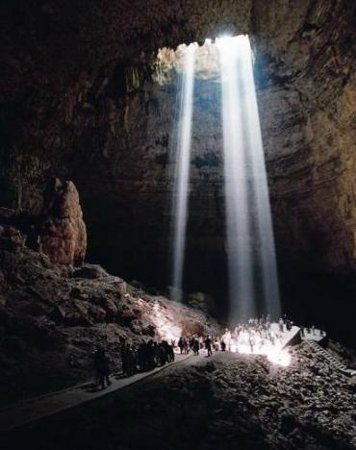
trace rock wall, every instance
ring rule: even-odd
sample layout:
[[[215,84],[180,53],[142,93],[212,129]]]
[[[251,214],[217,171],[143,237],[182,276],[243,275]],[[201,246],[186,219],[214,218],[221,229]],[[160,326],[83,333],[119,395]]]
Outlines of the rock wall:
[[[177,115],[174,84],[161,87],[151,82],[151,53],[162,47],[213,37],[222,32],[249,33],[255,50],[259,108],[267,161],[278,255],[281,263],[325,272],[354,273],[356,266],[355,241],[355,113],[353,107],[356,89],[353,41],[355,3],[349,0],[305,0],[297,2],[277,0],[268,4],[262,0],[212,1],[203,10],[199,1],[178,1],[168,7],[159,0],[151,1],[143,7],[139,1],[121,2],[110,1],[84,4],[65,1],[4,3],[1,24],[6,40],[0,51],[4,71],[0,99],[2,145],[0,187],[2,205],[36,213],[42,209],[41,193],[44,183],[52,176],[73,179],[81,194],[90,240],[89,257],[100,261],[116,272],[162,285],[167,283],[170,252],[171,188],[169,150],[173,144],[173,126]],[[216,108],[218,93],[201,84],[201,101],[194,106],[200,120],[194,123],[193,152],[190,193],[190,211],[186,279],[190,289],[201,288],[218,277],[221,285],[225,275],[224,224],[220,130],[214,124],[220,113]]]

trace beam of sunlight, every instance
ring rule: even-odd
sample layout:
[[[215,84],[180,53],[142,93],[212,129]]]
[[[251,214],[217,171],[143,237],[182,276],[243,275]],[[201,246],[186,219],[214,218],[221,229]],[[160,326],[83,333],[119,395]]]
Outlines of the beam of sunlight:
[[[217,45],[220,52],[221,60],[222,108],[224,154],[224,170],[227,234],[227,248],[229,271],[229,295],[230,299],[229,316],[231,323],[238,321],[245,321],[250,317],[254,316],[251,238],[250,213],[249,215],[246,157],[243,146],[242,114],[241,105],[239,101],[241,96],[240,87],[238,82],[237,61],[239,39],[224,37],[217,40]]]
[[[182,286],[184,259],[186,235],[188,192],[191,140],[192,119],[193,111],[194,73],[195,53],[196,45],[192,44],[184,48],[183,73],[182,87],[180,95],[180,108],[178,130],[175,164],[174,189],[173,192],[173,218],[174,222],[173,227],[173,269],[172,296],[177,301],[181,301],[182,297]]]
[[[263,294],[264,310],[276,318],[280,315],[280,303],[275,246],[267,177],[265,164],[262,138],[253,72],[250,43],[247,36],[243,36],[241,44],[241,78],[244,83],[244,91],[241,100],[246,119],[245,124],[248,139],[247,146],[250,155],[252,172],[252,186],[255,203],[260,264],[263,289]]]
[[[239,36],[235,37],[222,37],[216,41],[220,54],[221,61],[222,107],[224,150],[225,187],[227,224],[227,247],[229,270],[230,324],[245,321],[259,313],[269,313],[276,319],[280,313],[277,272],[272,223],[263,148],[253,74],[251,49],[248,36]]]

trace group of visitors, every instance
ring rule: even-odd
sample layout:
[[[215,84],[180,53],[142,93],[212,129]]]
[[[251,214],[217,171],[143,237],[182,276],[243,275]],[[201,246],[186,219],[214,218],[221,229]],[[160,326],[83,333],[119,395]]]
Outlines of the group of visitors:
[[[121,348],[122,369],[124,376],[129,376],[140,371],[142,372],[151,370],[158,366],[162,366],[170,362],[174,361],[175,357],[173,347],[165,340],[158,342],[151,340],[147,342],[141,342],[139,345],[135,346],[123,341]]]
[[[180,337],[177,344],[181,354],[187,354],[191,351],[196,355],[202,354],[199,352],[205,350],[204,354],[208,357],[211,356],[213,351],[228,351],[246,353],[259,353],[268,347],[278,347],[282,340],[283,333],[292,328],[293,324],[285,315],[279,320],[278,325],[272,326],[271,315],[267,315],[260,318],[250,318],[246,324],[238,324],[232,331],[226,328],[224,333],[220,335],[203,337],[203,336]]]
[[[314,337],[318,337],[319,336],[321,338],[325,336],[327,334],[321,329],[317,329],[314,324],[310,326],[303,327],[305,326],[300,326],[301,334],[302,337],[307,337],[305,336],[310,335]]]
[[[191,351],[193,351],[194,355],[198,356],[201,350],[205,348],[208,352],[208,356],[211,356],[212,341],[209,335],[205,339],[201,336],[185,337],[181,336],[178,341],[178,347],[180,351],[180,354],[187,354]]]
[[[166,339],[159,342],[151,340],[134,345],[122,340],[120,351],[122,363],[122,371],[124,376],[130,376],[138,372],[148,371],[175,360],[175,350],[181,354],[188,354],[192,351],[195,356],[203,354],[209,358],[213,351],[228,351],[244,353],[259,354],[281,347],[284,333],[292,328],[293,324],[284,314],[276,323],[272,324],[271,316],[268,314],[259,318],[251,318],[244,324],[237,325],[232,331],[226,328],[222,335],[210,336],[182,336],[176,341],[172,340],[169,344]],[[103,388],[110,384],[109,375],[109,360],[106,355],[104,348],[99,346],[94,354],[94,366],[99,385]],[[314,327],[310,328],[314,331]]]
[[[137,345],[133,345],[123,340],[120,347],[122,366],[122,372],[124,376],[130,376],[138,372],[142,372],[151,370],[158,366],[162,366],[170,362],[174,361],[175,357],[173,346],[165,340],[158,342],[150,340],[147,342],[142,342]],[[109,376],[111,371],[110,369],[111,363],[103,346],[98,345],[93,354],[93,364],[97,385],[103,389],[111,384]]]
[[[258,353],[260,354],[274,347],[278,347],[282,341],[284,331],[291,328],[292,323],[286,319],[281,318],[278,323],[278,327],[272,325],[270,314],[259,318],[250,318],[246,324],[240,324],[231,331],[226,329],[222,337],[220,346],[223,351],[227,348],[231,352],[249,353],[253,354]]]

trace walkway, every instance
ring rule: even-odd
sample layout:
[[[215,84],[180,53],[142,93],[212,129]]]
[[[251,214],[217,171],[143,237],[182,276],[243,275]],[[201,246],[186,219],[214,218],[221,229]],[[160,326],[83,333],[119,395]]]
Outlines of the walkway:
[[[303,340],[310,340],[320,343],[318,342],[322,342],[326,337],[326,333],[323,330],[314,328],[313,330],[311,329],[310,328],[308,333],[308,329],[304,327],[304,334],[302,337]]]
[[[300,328],[297,326],[293,325],[290,330],[286,330],[286,328],[284,325],[284,332],[282,333],[281,340],[281,347],[282,349],[288,347],[286,346],[294,345],[300,343],[301,340],[300,335]],[[271,324],[271,329],[275,334],[279,334],[279,326],[276,322]]]
[[[38,420],[45,417],[50,416],[74,407],[81,404],[97,399],[134,384],[157,373],[172,365],[179,364],[187,359],[192,355],[176,355],[176,360],[173,362],[164,366],[158,367],[149,372],[139,373],[129,377],[117,379],[114,375],[110,377],[111,385],[103,390],[98,390],[94,388],[90,382],[84,383],[59,391],[54,392],[37,397],[28,399],[18,402],[0,410],[0,432],[4,432]]]

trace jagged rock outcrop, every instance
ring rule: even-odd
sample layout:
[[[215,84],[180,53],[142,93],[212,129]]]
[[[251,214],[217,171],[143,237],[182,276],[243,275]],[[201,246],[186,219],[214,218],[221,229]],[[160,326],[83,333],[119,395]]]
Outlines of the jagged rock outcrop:
[[[47,188],[43,214],[44,218],[40,233],[39,240],[41,251],[48,256],[51,262],[56,264],[73,265],[80,265],[84,260],[87,247],[87,238],[86,227],[83,219],[83,215],[79,200],[79,194],[73,182],[69,181],[62,182],[56,178],[53,183]]]
[[[106,346],[116,371],[121,368],[120,339],[126,339],[132,343],[153,339],[177,339],[181,333],[212,333],[219,329],[216,323],[203,312],[170,301],[161,295],[149,295],[144,289],[131,286],[119,277],[110,275],[100,266],[89,264],[76,268],[51,262],[49,256],[32,250],[24,245],[25,239],[21,232],[13,227],[0,225],[0,404],[20,397],[59,388],[65,385],[88,379],[92,373],[91,353],[99,343]],[[38,373],[41,373],[41,383],[38,382]]]

